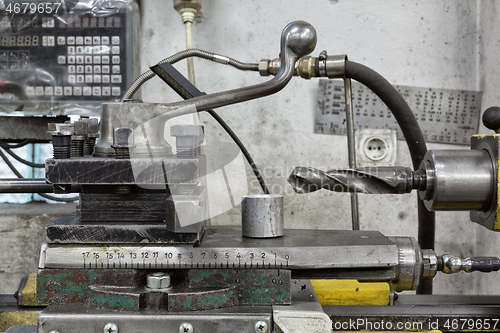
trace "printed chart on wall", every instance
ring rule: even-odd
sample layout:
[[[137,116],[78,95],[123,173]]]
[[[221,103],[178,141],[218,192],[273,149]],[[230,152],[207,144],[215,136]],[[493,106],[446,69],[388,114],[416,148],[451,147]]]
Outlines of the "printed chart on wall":
[[[421,128],[425,139],[428,142],[469,145],[471,135],[476,134],[479,126],[481,103],[481,91],[475,91],[425,88],[406,86],[394,86],[407,102],[414,113]],[[344,83],[340,80],[320,80],[319,85],[315,120],[314,133],[346,135]],[[369,89],[360,83],[352,81],[352,91],[355,129],[370,128],[388,128],[398,130],[398,139],[403,140],[404,138],[394,117],[386,105]]]

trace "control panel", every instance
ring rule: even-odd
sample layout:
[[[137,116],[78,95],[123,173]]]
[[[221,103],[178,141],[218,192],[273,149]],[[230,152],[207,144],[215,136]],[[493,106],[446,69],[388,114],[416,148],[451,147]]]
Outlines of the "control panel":
[[[101,103],[119,100],[138,73],[138,52],[133,47],[137,44],[139,19],[137,4],[133,0],[89,1],[78,1],[71,6],[58,7],[56,12],[56,5],[64,1],[60,0],[52,2],[42,1],[5,2],[0,19],[0,111],[20,111],[38,114],[97,114]],[[42,6],[52,4],[51,16],[47,14],[49,7]],[[38,4],[33,11],[29,8],[32,3]]]

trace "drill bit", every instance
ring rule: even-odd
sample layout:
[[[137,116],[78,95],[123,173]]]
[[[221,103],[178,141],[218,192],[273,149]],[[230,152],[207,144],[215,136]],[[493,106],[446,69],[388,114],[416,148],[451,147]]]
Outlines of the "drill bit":
[[[371,167],[355,169],[342,169],[332,170],[325,172],[314,168],[300,167],[296,167],[289,177],[288,181],[297,193],[307,193],[316,191],[322,189],[338,192],[343,192],[373,194],[400,194],[409,193],[414,189],[420,189],[425,186],[425,179],[423,175],[420,171],[414,172],[409,168],[396,166],[394,167]]]

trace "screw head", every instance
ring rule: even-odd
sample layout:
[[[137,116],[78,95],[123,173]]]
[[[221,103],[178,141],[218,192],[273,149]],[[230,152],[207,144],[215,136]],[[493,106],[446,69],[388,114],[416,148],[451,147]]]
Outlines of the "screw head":
[[[255,323],[254,328],[255,332],[258,333],[266,333],[268,330],[268,326],[266,322],[262,321],[259,321]]]
[[[129,148],[134,146],[133,134],[133,130],[130,128],[120,127],[116,127],[115,129],[114,127],[113,139],[113,143],[112,147],[123,148]]]
[[[116,324],[112,323],[108,323],[104,326],[103,331],[103,333],[118,333],[118,326]]]
[[[192,333],[194,332],[194,328],[191,323],[185,322],[179,326],[179,333]]]

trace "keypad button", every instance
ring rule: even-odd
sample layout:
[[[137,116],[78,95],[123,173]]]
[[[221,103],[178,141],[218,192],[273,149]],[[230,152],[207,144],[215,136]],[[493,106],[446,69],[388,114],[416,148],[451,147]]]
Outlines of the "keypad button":
[[[83,45],[84,41],[83,36],[77,36],[76,39],[76,44],[79,45]]]
[[[112,54],[120,54],[120,47],[118,46],[112,46]]]
[[[112,63],[115,64],[120,64],[120,56],[113,56],[112,59]]]
[[[79,64],[83,64],[84,62],[84,57],[80,55],[76,56],[76,63]]]
[[[101,54],[109,54],[110,52],[110,47],[108,46],[103,45],[101,48]]]
[[[42,86],[37,86],[35,89],[35,94],[38,96],[43,96],[44,92],[44,87]]]
[[[101,74],[101,66],[99,65],[94,65],[94,66],[93,70],[95,74]]]
[[[102,56],[102,64],[108,64],[110,63],[110,59],[109,56]]]
[[[76,69],[74,65],[70,65],[69,67],[68,65],[68,74],[74,74],[76,73]]]
[[[59,86],[56,86],[54,89],[54,94],[57,96],[62,96],[63,94],[63,87]]]
[[[110,96],[111,94],[111,88],[109,87],[102,87],[102,95],[105,96]]]
[[[47,86],[46,85],[45,90],[44,92],[46,96],[52,96],[54,94],[54,90],[52,86]]]
[[[92,91],[91,87],[85,86],[87,87],[83,87],[83,95],[86,96],[91,96],[92,92]]]
[[[58,36],[57,39],[57,44],[60,45],[65,45],[66,43],[66,37],[64,36]]]
[[[101,88],[102,87],[96,86],[92,88],[92,94],[95,96],[101,96]]]
[[[92,37],[90,36],[85,36],[84,39],[84,44],[87,45],[91,45],[92,43]]]
[[[98,26],[101,27],[105,27],[105,18],[101,17],[98,19]]]
[[[70,45],[74,45],[75,43],[75,37],[73,36],[68,36],[67,39],[67,44]]]
[[[94,56],[93,59],[93,63],[96,64],[100,64],[101,62],[101,57],[99,56]]]
[[[118,36],[112,36],[112,39],[111,37],[112,44],[116,45],[120,44],[120,37]]]
[[[78,65],[77,67],[76,65],[76,70],[77,74],[83,74],[84,72],[84,66],[82,65]]]
[[[112,75],[111,78],[111,82],[114,83],[121,83],[122,81],[122,76],[120,75]]]
[[[82,94],[82,87],[80,86],[75,87],[73,88],[73,92],[75,96],[81,96]]]
[[[107,17],[106,20],[106,27],[113,27],[113,18],[111,17]]]
[[[102,83],[110,83],[110,76],[108,75],[102,75]]]
[[[77,46],[76,49],[76,53],[79,54],[83,54],[84,52],[84,47],[82,46]]]
[[[120,72],[120,66],[118,65],[113,65],[112,68],[112,73],[115,74],[119,74]]]
[[[121,27],[121,18],[119,17],[114,17],[114,27],[117,28]]]
[[[67,53],[70,54],[75,54],[76,49],[75,48],[74,46],[68,46],[67,49]]]
[[[90,19],[90,26],[93,27],[97,27],[97,19],[94,17]]]
[[[112,95],[115,96],[120,96],[121,91],[120,87],[112,87]]]
[[[62,55],[61,55],[59,56],[58,56],[57,60],[58,64],[66,64],[66,56]]]
[[[85,76],[83,75],[77,75],[76,79],[77,81],[77,83],[84,83],[85,81]]]
[[[51,47],[55,46],[55,36],[47,36],[47,46]]]
[[[72,90],[73,90],[71,86],[65,86],[64,89],[64,95],[67,96],[71,96],[72,94]]]
[[[93,52],[93,47],[91,46],[85,46],[84,52],[86,53],[84,54],[92,54]]]
[[[100,54],[101,52],[101,47],[99,46],[94,46],[93,49],[93,54]]]
[[[101,43],[101,37],[99,36],[93,36],[92,40],[94,45],[102,44]]]
[[[82,17],[82,27],[89,27],[89,19],[88,17],[84,17],[83,19]]]
[[[102,44],[109,44],[109,37],[107,36],[102,36],[101,38]]]
[[[92,56],[85,56],[85,63],[88,64],[92,64]]]
[[[102,73],[107,74],[111,73],[110,72],[110,67],[108,66],[102,66]]]
[[[68,78],[68,82],[71,83],[76,83],[76,76],[74,75],[69,75]]]
[[[74,26],[77,27],[81,27],[82,21],[81,23],[81,18],[79,17],[75,17],[74,20]]]
[[[28,96],[32,96],[35,95],[35,88],[32,86],[27,86],[25,90],[26,91],[26,95]]]
[[[75,56],[68,56],[68,64],[75,64]]]
[[[85,83],[93,83],[93,75],[85,75]]]
[[[94,75],[93,79],[94,83],[101,83],[102,79],[101,81],[101,75]]]
[[[89,65],[85,66],[85,72],[86,74],[90,74],[93,73],[93,66]]]

